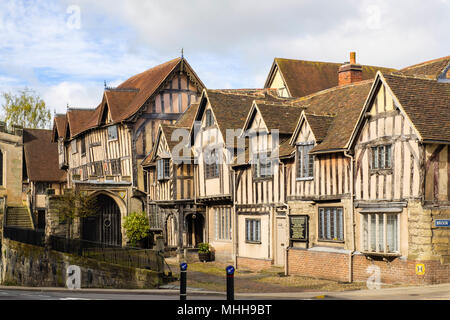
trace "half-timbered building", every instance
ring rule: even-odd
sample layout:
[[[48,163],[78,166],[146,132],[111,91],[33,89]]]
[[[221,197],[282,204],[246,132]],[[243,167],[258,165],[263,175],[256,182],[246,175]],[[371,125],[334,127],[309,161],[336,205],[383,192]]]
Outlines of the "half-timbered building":
[[[295,127],[295,121],[303,109],[289,104],[285,101],[266,101],[254,100],[253,104],[243,128],[243,136],[248,137],[248,144],[247,159],[240,161],[233,166],[235,173],[236,188],[235,205],[238,232],[236,236],[237,248],[236,258],[238,267],[264,268],[273,265],[283,266],[285,262],[285,247],[288,243],[286,236],[286,221],[287,213],[285,179],[285,167],[279,157],[285,154],[285,148],[282,148],[289,139]]]
[[[214,248],[216,258],[220,260],[229,260],[234,259],[236,252],[237,227],[234,207],[235,191],[232,165],[237,158],[245,153],[245,140],[239,138],[243,126],[254,99],[261,99],[273,101],[279,99],[268,90],[255,89],[241,90],[204,90],[199,103],[199,107],[191,131],[191,140],[194,157],[197,165],[195,179],[196,202],[204,204],[206,208],[206,233],[208,241]]]
[[[53,139],[60,144],[59,150],[60,166],[66,170],[68,187],[81,189],[97,197],[103,208],[98,216],[86,218],[81,224],[82,238],[95,241],[107,241],[116,244],[126,243],[125,234],[121,227],[121,220],[131,212],[145,210],[146,196],[146,187],[141,162],[151,151],[160,123],[174,123],[190,104],[196,101],[204,85],[184,58],[178,58],[152,68],[130,78],[115,88],[105,87],[101,103],[94,109],[81,109],[69,108],[66,114],[56,117]]]
[[[148,181],[147,196],[147,202],[151,228],[154,233],[163,235],[166,250],[178,249],[180,254],[182,249],[194,248],[205,239],[204,229],[205,213],[204,206],[195,203],[194,172],[194,163],[190,146],[185,140],[189,138],[190,127],[198,108],[198,103],[191,105],[174,125],[160,124],[154,147],[151,153],[141,162]]]

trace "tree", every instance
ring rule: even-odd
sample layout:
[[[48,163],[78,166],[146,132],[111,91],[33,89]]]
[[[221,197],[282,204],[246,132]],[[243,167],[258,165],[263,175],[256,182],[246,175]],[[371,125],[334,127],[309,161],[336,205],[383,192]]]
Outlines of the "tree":
[[[45,103],[35,91],[31,89],[26,88],[22,90],[18,90],[17,94],[4,92],[2,95],[4,99],[4,103],[1,105],[4,112],[4,119],[8,126],[15,125],[20,125],[26,128],[49,128],[51,123],[51,113],[47,108]]]
[[[60,222],[65,221],[68,225],[66,232],[67,232],[67,239],[72,237],[71,231],[71,227],[74,220],[83,218],[94,215],[98,212],[99,205],[95,197],[90,197],[86,192],[76,191],[72,189],[66,189],[63,195],[58,196],[56,200],[55,207],[58,213]]]

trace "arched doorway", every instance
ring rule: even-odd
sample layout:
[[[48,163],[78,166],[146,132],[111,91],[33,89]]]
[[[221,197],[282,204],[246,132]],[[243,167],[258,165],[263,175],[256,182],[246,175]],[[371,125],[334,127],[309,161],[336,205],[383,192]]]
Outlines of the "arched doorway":
[[[187,246],[190,247],[197,247],[199,243],[203,242],[204,224],[204,219],[202,214],[194,213],[186,216],[186,221],[187,227],[186,234]]]
[[[120,210],[116,202],[110,197],[101,193],[100,195],[96,196],[97,204],[100,208],[97,214],[95,215],[83,218],[82,223],[82,239],[92,241],[113,245],[121,245],[121,217]]]

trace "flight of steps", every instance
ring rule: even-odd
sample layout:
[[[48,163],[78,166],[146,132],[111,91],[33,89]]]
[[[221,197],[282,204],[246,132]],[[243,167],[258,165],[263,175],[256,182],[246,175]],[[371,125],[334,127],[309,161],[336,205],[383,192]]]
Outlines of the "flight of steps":
[[[33,224],[30,217],[26,207],[8,207],[7,210],[6,222],[6,226],[17,227],[29,229],[34,229]]]

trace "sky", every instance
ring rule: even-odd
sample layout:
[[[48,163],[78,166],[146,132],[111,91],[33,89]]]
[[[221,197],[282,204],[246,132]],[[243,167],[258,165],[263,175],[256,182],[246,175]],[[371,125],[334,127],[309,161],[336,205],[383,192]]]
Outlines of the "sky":
[[[362,64],[398,68],[449,55],[450,0],[379,0],[341,1],[297,0],[259,1],[249,0],[232,1],[222,0],[126,0],[45,0],[1,0],[0,5],[0,92],[14,92],[25,87],[33,89],[42,97],[52,112],[64,113],[67,106],[95,108],[101,101],[105,80],[108,86],[116,86],[131,76],[164,62],[180,56],[183,47],[184,56],[208,88],[262,88],[275,57],[332,62],[344,62],[349,60],[349,51],[356,51],[357,62]]]

